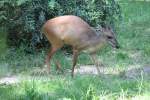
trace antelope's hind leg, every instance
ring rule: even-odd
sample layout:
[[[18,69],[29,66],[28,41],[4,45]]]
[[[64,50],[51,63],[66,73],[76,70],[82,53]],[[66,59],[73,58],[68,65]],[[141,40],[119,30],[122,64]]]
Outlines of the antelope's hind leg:
[[[78,54],[79,56],[79,51],[75,49],[73,49],[73,62],[72,73],[71,74],[73,78],[74,76],[74,70],[77,62]]]
[[[46,67],[47,73],[50,73],[50,64],[49,63],[52,57],[56,52],[56,51],[62,47],[62,45],[58,45],[60,46],[52,46],[52,47],[47,56],[46,59],[45,63]]]

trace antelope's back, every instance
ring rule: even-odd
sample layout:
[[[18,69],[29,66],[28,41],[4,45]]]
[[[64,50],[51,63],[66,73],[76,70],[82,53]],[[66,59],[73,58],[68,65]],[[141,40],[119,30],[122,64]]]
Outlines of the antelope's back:
[[[67,16],[62,16],[51,19],[46,22],[43,27],[44,33],[48,39],[52,44],[58,42],[62,42],[62,40],[65,44],[76,45],[80,45],[86,41],[88,41],[90,37],[91,38],[96,36],[96,34],[87,23],[80,18],[76,16],[70,15],[65,15]]]

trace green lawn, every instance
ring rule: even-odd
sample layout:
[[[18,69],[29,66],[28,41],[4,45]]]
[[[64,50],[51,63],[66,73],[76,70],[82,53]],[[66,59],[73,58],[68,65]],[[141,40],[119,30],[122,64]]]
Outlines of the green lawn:
[[[149,100],[150,96],[150,80],[141,77],[141,78],[134,80],[126,79],[121,77],[120,74],[114,74],[110,72],[109,74],[105,74],[101,76],[89,75],[77,75],[73,78],[71,78],[70,73],[63,74],[57,75],[54,66],[55,68],[54,60],[59,59],[62,65],[64,71],[71,68],[71,56],[65,56],[63,52],[59,51],[54,57],[51,63],[52,67],[52,75],[46,77],[46,81],[38,80],[26,81],[20,82],[22,83],[7,86],[5,85],[0,86],[0,100],[100,100],[144,100]],[[110,46],[105,47],[98,53],[99,57],[103,63],[103,64],[107,66],[109,70],[113,69],[118,73],[122,72],[130,68],[135,68],[139,67],[150,66],[150,6],[150,2],[142,1],[133,1],[122,0],[120,3],[122,10],[122,14],[123,18],[122,22],[117,24],[117,37],[119,42],[121,46],[121,49],[113,51]],[[1,55],[0,60],[0,77],[7,75],[5,73],[12,74],[16,73],[24,77],[32,72],[32,67],[42,67],[44,63],[44,59],[45,57],[46,51],[43,51],[37,54],[33,55],[27,55],[23,53],[21,49],[14,52],[10,49],[7,54]],[[79,58],[78,65],[92,64],[88,55],[86,54],[81,54]],[[44,76],[37,75],[38,77],[45,78]]]

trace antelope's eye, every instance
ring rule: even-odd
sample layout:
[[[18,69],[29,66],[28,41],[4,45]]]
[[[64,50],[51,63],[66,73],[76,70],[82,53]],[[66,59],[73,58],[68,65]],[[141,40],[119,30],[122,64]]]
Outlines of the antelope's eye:
[[[107,37],[108,39],[112,39],[114,37],[108,36]]]

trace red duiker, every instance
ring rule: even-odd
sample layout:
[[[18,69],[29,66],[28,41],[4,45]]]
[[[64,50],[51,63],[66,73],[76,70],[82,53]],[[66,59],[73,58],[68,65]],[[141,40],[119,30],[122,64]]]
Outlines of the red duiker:
[[[70,15],[64,15],[66,16],[62,16],[54,18],[49,20],[44,24],[42,29],[45,35],[51,44],[51,49],[46,59],[46,63],[48,70],[46,71],[50,71],[50,67],[49,62],[53,54],[59,49],[65,45],[63,44],[71,45],[73,48],[73,62],[72,73],[72,77],[74,74],[74,70],[77,60],[77,58],[79,54],[79,52],[84,51],[88,52],[91,56],[93,60],[96,64],[98,72],[100,73],[99,66],[99,65],[96,58],[96,53],[99,49],[103,47],[103,45],[107,43],[108,42],[111,46],[115,48],[119,48],[119,46],[114,33],[110,27],[106,27],[101,29],[101,31],[95,31],[92,27],[88,26],[90,25],[80,18],[76,16]]]

